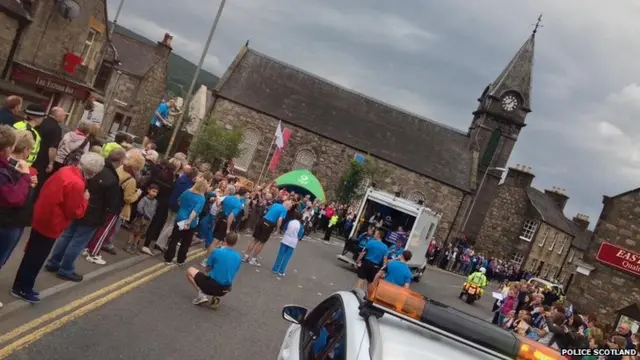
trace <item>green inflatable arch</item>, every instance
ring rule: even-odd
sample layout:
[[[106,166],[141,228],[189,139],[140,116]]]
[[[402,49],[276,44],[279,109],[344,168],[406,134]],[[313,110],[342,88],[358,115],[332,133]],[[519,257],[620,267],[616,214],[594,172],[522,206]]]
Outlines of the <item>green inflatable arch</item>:
[[[306,193],[321,201],[326,201],[324,189],[318,179],[310,171],[302,169],[304,170],[295,170],[282,175],[275,180],[276,184],[279,188],[286,188],[297,192],[298,193]]]

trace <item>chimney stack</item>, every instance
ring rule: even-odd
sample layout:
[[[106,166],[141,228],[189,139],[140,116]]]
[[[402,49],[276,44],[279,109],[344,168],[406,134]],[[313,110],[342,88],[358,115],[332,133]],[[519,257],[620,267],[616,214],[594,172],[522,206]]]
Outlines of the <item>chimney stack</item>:
[[[526,188],[530,187],[535,176],[533,172],[531,167],[518,164],[514,165],[516,166],[509,167],[505,180],[504,184],[509,185],[515,187]]]
[[[565,189],[560,188],[555,186],[550,189],[547,189],[544,191],[546,195],[552,199],[557,205],[561,211],[564,211],[564,209],[567,203],[569,198],[567,194]]]
[[[161,43],[163,45],[169,48],[171,48],[171,44],[173,37],[170,33],[165,33],[164,37]]]
[[[583,231],[587,230],[589,225],[590,225],[589,216],[585,215],[586,214],[577,213],[577,215],[573,217],[572,221],[575,224]]]

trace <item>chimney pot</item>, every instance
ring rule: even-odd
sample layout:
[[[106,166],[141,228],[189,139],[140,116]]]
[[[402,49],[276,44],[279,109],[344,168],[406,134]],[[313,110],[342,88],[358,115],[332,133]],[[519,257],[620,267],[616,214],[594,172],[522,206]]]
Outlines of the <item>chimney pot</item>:
[[[169,47],[171,47],[171,45],[173,37],[170,33],[165,33],[162,43],[163,44]]]

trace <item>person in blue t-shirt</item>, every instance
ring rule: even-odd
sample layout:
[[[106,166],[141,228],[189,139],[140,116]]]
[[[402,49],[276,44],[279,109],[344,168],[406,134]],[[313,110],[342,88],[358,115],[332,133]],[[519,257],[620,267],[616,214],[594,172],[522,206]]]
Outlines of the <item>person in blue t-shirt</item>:
[[[400,258],[388,262],[384,268],[378,273],[377,278],[381,278],[398,286],[409,288],[411,283],[412,275],[407,263],[412,257],[412,252],[408,250],[404,250]]]
[[[239,237],[237,233],[232,232],[227,235],[223,245],[212,252],[207,259],[206,264],[206,272],[201,272],[197,268],[193,267],[188,268],[186,272],[188,281],[195,287],[198,292],[197,297],[191,302],[195,305],[199,305],[209,301],[208,295],[212,297],[211,302],[212,308],[217,309],[220,302],[220,298],[229,292],[241,265],[241,254],[233,248],[237,243]]]
[[[168,121],[172,110],[176,108],[175,100],[172,99],[167,102],[163,102],[158,106],[150,124],[147,135],[143,138],[143,147],[146,147],[150,140],[156,141],[164,132],[170,125]]]
[[[247,190],[243,188],[236,189],[233,185],[228,185],[226,190],[227,196],[221,201],[219,213],[216,217],[216,222],[214,226],[214,235],[213,233],[214,240],[209,249],[209,254],[213,249],[217,248],[231,230],[234,221],[239,215],[243,208],[243,204],[241,199],[245,197]]]
[[[267,211],[262,220],[257,223],[254,229],[253,236],[253,241],[250,242],[244,254],[243,261],[249,261],[250,264],[256,266],[261,266],[257,261],[257,257],[261,252],[274,230],[278,233],[281,227],[283,222],[292,206],[292,202],[288,200],[281,204],[277,203],[272,204]]]
[[[176,249],[179,242],[181,245],[177,257],[177,263],[180,265],[184,264],[190,246],[192,241],[194,232],[198,226],[199,216],[205,204],[205,193],[208,189],[210,185],[209,181],[203,178],[199,178],[191,188],[183,193],[178,199],[179,206],[175,220],[174,226],[168,244],[167,249],[164,254],[164,259],[167,264],[171,264],[175,255]]]
[[[384,235],[383,230],[379,229],[375,231],[374,238],[368,241],[359,256],[356,262],[359,268],[358,273],[358,280],[355,287],[363,288],[365,280],[367,281],[367,289],[369,289],[375,279],[375,277],[387,260],[387,255],[389,250],[387,245],[382,242]]]

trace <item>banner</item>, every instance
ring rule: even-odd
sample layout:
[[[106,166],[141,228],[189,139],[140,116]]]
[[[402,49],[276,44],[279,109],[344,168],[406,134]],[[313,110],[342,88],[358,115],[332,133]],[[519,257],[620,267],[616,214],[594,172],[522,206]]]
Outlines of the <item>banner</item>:
[[[269,164],[268,171],[272,172],[276,170],[278,166],[279,162],[288,143],[289,139],[291,135],[291,130],[287,128],[283,128],[281,133],[276,133],[276,148]],[[278,130],[281,129],[279,125]]]

